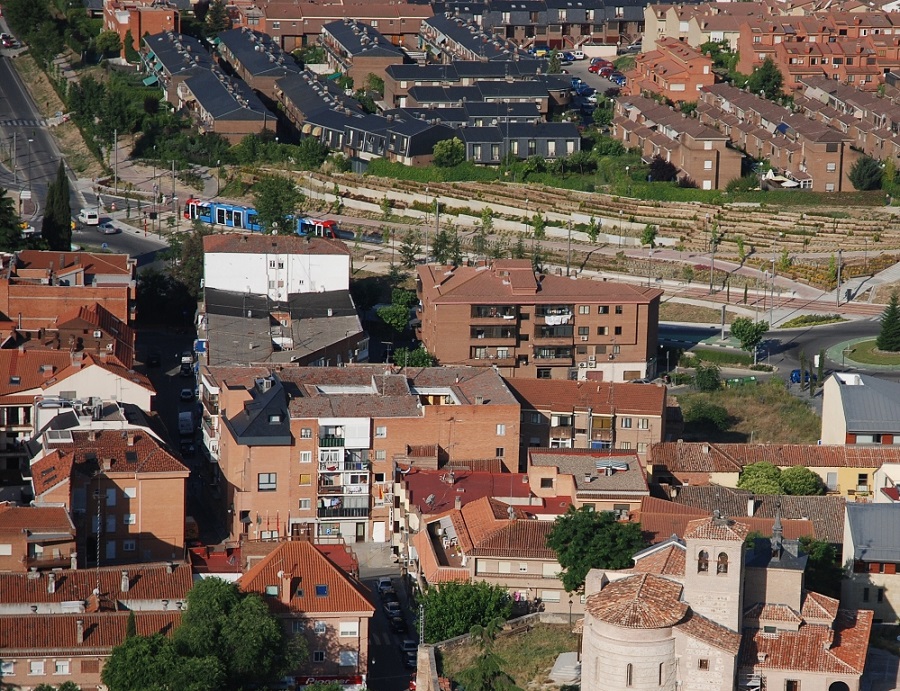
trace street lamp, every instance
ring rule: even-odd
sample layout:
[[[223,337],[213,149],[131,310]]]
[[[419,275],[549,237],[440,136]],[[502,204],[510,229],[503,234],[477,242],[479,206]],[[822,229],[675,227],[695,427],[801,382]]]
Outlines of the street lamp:
[[[623,231],[623,210],[619,208],[619,247],[621,248],[623,243],[623,239],[622,235]]]
[[[842,350],[842,368],[845,368],[845,365],[846,355],[853,352],[853,348],[849,346],[843,349]]]
[[[216,197],[218,197],[220,193],[220,160],[216,160],[216,172],[217,186]]]
[[[573,599],[570,595],[568,602],[569,608],[569,626],[571,629],[572,623],[572,613]]]
[[[567,222],[568,237],[567,246],[566,271],[566,276],[570,277],[571,246],[572,230],[573,226],[573,222],[570,218]]]
[[[630,197],[631,191],[630,165],[626,165],[626,177],[627,193]]]

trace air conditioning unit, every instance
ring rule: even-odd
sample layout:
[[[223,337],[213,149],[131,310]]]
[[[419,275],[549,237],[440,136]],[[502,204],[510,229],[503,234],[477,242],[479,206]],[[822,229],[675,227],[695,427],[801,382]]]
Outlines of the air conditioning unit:
[[[586,336],[581,336],[581,341],[585,341],[584,342],[588,341],[588,336],[584,335]]]
[[[592,363],[596,363],[596,357],[592,355],[588,357],[588,362]]]
[[[585,368],[587,367],[587,363],[585,362],[580,362],[579,364],[579,368]]]

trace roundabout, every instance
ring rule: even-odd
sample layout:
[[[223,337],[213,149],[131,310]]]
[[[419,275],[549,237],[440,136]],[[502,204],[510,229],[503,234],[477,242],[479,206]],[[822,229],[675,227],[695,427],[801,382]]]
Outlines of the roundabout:
[[[841,363],[842,367],[854,366],[869,370],[900,370],[900,352],[894,352],[878,351],[876,347],[876,339],[872,337],[864,337],[838,343],[828,348],[826,356],[831,361],[835,363]]]

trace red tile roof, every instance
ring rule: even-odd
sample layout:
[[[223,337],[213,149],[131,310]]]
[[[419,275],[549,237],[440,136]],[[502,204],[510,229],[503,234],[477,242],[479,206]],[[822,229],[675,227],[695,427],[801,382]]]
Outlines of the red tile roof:
[[[135,330],[98,303],[75,307],[58,316],[55,324],[55,328],[72,328],[74,321],[103,331],[114,338],[114,354],[124,366],[130,368],[133,364],[134,358]]]
[[[103,597],[126,602],[133,600],[153,600],[168,599],[173,602],[184,599],[192,586],[191,568],[187,564],[176,563],[172,569],[169,564],[145,564],[96,568],[81,570],[66,570],[54,571],[56,580],[54,593],[48,593],[48,574],[40,574],[37,579],[28,574],[0,573],[0,593],[3,593],[2,602],[20,604],[59,603],[71,601],[86,601],[98,586]],[[130,584],[127,592],[121,591],[122,570],[128,571]]]
[[[452,485],[446,481],[447,471],[433,471],[416,469],[403,476],[402,481],[405,485],[410,505],[416,507],[425,515],[441,513],[454,507],[455,499],[459,499],[463,506],[483,497],[506,497],[524,499],[531,497],[530,487],[525,474],[514,473],[506,474],[463,470],[454,472],[454,481]],[[435,500],[426,506],[425,499],[433,495]]]
[[[686,551],[683,545],[677,544],[670,544],[666,546],[635,559],[634,571],[638,573],[649,573],[664,576],[685,576]]]
[[[589,596],[585,605],[585,610],[597,619],[620,627],[640,629],[655,629],[673,626],[683,619],[688,610],[688,605],[680,600],[682,585],[657,575],[643,573],[612,582],[600,591]]]
[[[726,540],[743,542],[749,533],[749,528],[745,523],[726,518],[719,518],[715,517],[696,519],[687,523],[684,539],[716,540],[721,541]]]
[[[292,541],[279,544],[271,553],[256,564],[238,580],[238,585],[244,592],[256,592],[265,596],[268,604],[275,611],[299,614],[310,613],[355,613],[361,616],[371,616],[375,609],[369,599],[368,591],[357,581],[346,574],[312,544],[306,541]],[[290,593],[289,605],[282,601],[283,585],[288,585]],[[267,596],[267,588],[277,587],[279,595]],[[319,585],[327,587],[326,595],[316,594]],[[278,575],[283,572],[289,583]]]
[[[760,630],[748,630],[744,633],[739,666],[761,672],[772,669],[827,674],[861,675],[864,669],[874,613],[870,610],[839,610],[833,627],[816,624],[804,624],[796,631],[781,631],[776,635],[768,634]]]
[[[63,506],[18,506],[13,504],[5,503],[0,505],[0,531],[27,531],[33,533],[70,533],[74,535],[75,530],[68,512]]]
[[[689,609],[685,617],[676,626],[679,631],[691,637],[723,650],[734,656],[738,654],[741,643],[741,635]]]
[[[834,620],[839,611],[840,601],[838,600],[813,591],[807,591],[804,595],[804,599],[801,609],[801,614],[804,619],[813,620]]]
[[[154,388],[147,377],[127,368],[115,356],[107,356],[105,360],[97,356],[85,353],[81,355],[80,365],[73,365],[72,354],[67,350],[36,349],[0,349],[0,396],[16,395],[25,392],[39,392],[62,381],[88,367],[97,366],[146,388],[153,392]]]
[[[758,603],[744,613],[744,618],[768,621],[777,621],[794,623],[798,624],[803,622],[803,618],[792,608],[784,604]]]
[[[206,235],[203,239],[203,249],[205,253],[238,253],[261,254],[269,253],[290,254],[341,254],[349,256],[350,250],[344,242],[335,239],[314,237],[305,238],[289,235],[254,235],[227,233]]]
[[[86,274],[118,274],[128,276],[133,275],[133,267],[127,254],[96,254],[88,252],[63,252],[36,250],[20,250],[16,255],[17,261],[15,265],[15,271],[42,270],[52,268],[55,273],[64,273],[76,267],[83,268]]]
[[[507,384],[525,409],[571,413],[573,409],[591,409],[594,414],[630,413],[651,416],[660,416],[665,414],[667,387],[648,384],[639,384],[543,379],[506,379]]]
[[[434,584],[448,582],[467,582],[471,579],[468,568],[442,566],[438,561],[428,530],[421,530],[413,536],[413,543],[418,554],[422,573],[429,584]]]
[[[900,462],[900,448],[884,446],[794,444],[724,444],[676,442],[663,442],[650,445],[647,462],[662,466],[674,474],[681,472],[740,472],[743,466],[758,462],[769,462],[780,467],[802,466],[810,468],[822,467],[877,468],[885,463]]]
[[[65,614],[32,614],[25,616],[0,616],[0,645],[5,659],[23,656],[32,656],[36,653],[81,655],[90,654],[105,654],[125,639],[129,611],[116,612]],[[136,611],[134,613],[137,634],[145,636],[156,634],[171,635],[181,622],[181,611]],[[80,644],[77,640],[77,621],[83,622],[84,639]]]

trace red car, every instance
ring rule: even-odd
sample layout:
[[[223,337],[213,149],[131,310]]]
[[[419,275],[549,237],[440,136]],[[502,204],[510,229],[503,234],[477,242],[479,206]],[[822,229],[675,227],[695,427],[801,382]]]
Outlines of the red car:
[[[599,63],[594,63],[596,64],[591,64],[588,69],[590,73],[598,74],[603,66]]]
[[[609,78],[613,74],[614,70],[613,66],[609,65],[601,68],[598,73],[601,77]]]

